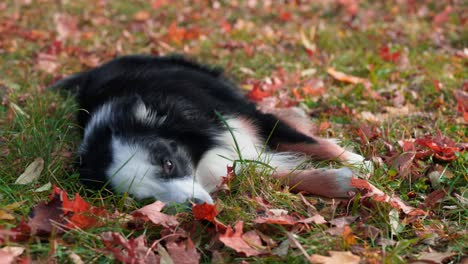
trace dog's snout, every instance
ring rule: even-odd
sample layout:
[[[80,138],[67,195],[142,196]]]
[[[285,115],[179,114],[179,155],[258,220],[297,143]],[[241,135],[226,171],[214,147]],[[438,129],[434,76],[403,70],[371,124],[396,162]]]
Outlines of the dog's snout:
[[[195,204],[201,204],[206,203],[206,201],[198,198],[194,198],[190,199],[191,202]]]

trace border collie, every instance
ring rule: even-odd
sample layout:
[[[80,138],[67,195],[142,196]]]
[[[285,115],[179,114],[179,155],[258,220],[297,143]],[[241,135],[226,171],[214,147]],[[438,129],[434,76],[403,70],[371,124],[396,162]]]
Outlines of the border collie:
[[[81,109],[78,115],[79,125],[84,128],[77,164],[82,182],[91,187],[102,187],[109,184],[114,191],[129,193],[138,199],[152,197],[165,202],[183,202],[188,201],[214,203],[210,195],[222,182],[227,166],[240,159],[261,161],[271,165],[273,177],[283,179],[293,190],[329,197],[346,197],[354,188],[349,184],[353,174],[349,168],[329,169],[314,169],[303,166],[307,158],[318,160],[336,160],[350,164],[370,165],[362,156],[345,150],[331,140],[315,137],[299,132],[294,121],[259,111],[254,103],[248,101],[235,84],[223,75],[222,70],[198,64],[179,56],[157,57],[156,56],[122,56],[91,70],[73,75],[58,82],[54,87],[61,87],[74,91]]]

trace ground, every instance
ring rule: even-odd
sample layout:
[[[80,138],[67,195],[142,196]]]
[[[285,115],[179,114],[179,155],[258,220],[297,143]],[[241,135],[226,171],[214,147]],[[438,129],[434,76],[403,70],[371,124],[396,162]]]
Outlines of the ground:
[[[0,263],[41,261],[46,262],[100,263],[118,261],[130,263],[192,263],[203,262],[308,263],[455,263],[462,262],[467,251],[468,99],[468,55],[467,6],[460,1],[368,1],[346,0],[294,1],[174,1],[163,0],[141,1],[96,1],[8,0],[0,3],[0,245]],[[125,195],[114,195],[107,191],[89,192],[81,186],[73,166],[80,130],[73,118],[79,110],[71,96],[48,90],[47,86],[66,75],[93,67],[116,56],[133,53],[162,55],[181,52],[199,61],[224,67],[227,75],[238,83],[250,99],[256,101],[265,111],[285,111],[289,107],[298,107],[306,112],[311,130],[324,137],[340,138],[344,144],[374,162],[376,169],[372,172],[361,172],[353,184],[360,190],[348,199],[327,199],[291,193],[280,183],[267,180],[269,171],[258,170],[263,164],[251,164],[239,174],[228,173],[226,187],[217,194],[216,206],[171,206],[152,201],[136,201]],[[334,161],[314,166],[338,166]]]

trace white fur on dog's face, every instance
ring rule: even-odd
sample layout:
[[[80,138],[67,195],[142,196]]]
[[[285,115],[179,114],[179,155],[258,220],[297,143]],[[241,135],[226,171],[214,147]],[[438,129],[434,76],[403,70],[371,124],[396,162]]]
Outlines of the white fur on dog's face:
[[[214,202],[206,190],[194,179],[193,174],[171,179],[165,179],[161,177],[162,171],[162,167],[152,163],[150,159],[151,155],[147,149],[138,145],[124,142],[116,137],[112,137],[112,151],[113,155],[111,164],[106,171],[113,189],[123,192],[128,192],[132,194],[137,198],[142,198],[153,197],[164,202],[184,202],[187,200],[197,200],[209,203]]]

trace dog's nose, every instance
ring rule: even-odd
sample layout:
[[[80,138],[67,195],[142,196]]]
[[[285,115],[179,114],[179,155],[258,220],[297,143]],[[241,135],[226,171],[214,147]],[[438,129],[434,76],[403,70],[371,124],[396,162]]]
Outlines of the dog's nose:
[[[198,198],[192,198],[191,201],[196,204],[202,204],[206,202],[206,201],[203,200]]]

